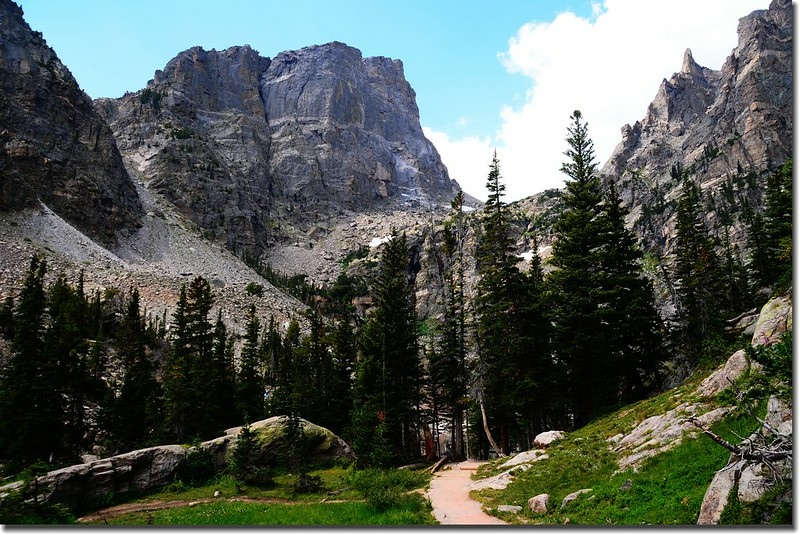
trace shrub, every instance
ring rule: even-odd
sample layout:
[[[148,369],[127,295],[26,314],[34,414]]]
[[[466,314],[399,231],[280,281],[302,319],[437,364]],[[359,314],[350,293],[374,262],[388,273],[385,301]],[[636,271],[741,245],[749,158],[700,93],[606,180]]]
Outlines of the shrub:
[[[344,483],[354,489],[378,512],[383,512],[397,506],[407,507],[419,505],[423,506],[423,497],[417,494],[407,494],[412,490],[424,486],[427,482],[427,477],[423,474],[417,472],[393,469],[388,470],[376,469],[367,469],[365,470],[356,470],[344,478]]]
[[[42,524],[71,524],[75,522],[75,518],[67,506],[60,504],[45,504],[39,503],[34,500],[25,500],[20,493],[12,492],[2,500],[0,508],[0,524],[23,524],[27,525]]]
[[[206,482],[215,475],[215,470],[213,456],[209,450],[200,447],[197,440],[187,452],[184,461],[179,472],[179,478],[191,485],[200,485]]]
[[[255,464],[255,456],[257,447],[256,438],[249,425],[243,426],[232,454],[231,460],[228,469],[228,473],[238,481],[244,484],[259,486],[268,486],[274,484],[274,471],[271,467]]]
[[[248,294],[261,297],[263,294],[263,285],[253,282],[249,282],[245,288],[245,290]]]
[[[303,473],[298,476],[293,486],[293,492],[296,494],[310,494],[323,491],[325,488],[321,477],[314,475],[315,476]]]

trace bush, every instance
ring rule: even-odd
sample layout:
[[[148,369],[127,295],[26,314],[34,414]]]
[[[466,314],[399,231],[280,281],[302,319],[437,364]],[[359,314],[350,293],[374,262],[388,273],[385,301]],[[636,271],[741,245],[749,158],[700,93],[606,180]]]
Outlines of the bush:
[[[22,495],[16,492],[12,492],[2,500],[0,508],[0,523],[5,525],[16,524],[34,525],[39,524],[75,524],[75,517],[64,504],[43,504],[30,500],[25,500]]]
[[[274,471],[270,466],[256,465],[254,460],[257,447],[256,438],[249,425],[243,426],[238,438],[236,446],[233,451],[230,463],[228,469],[229,474],[241,483],[250,485],[261,486],[268,486],[274,484]]]
[[[249,294],[255,296],[259,296],[259,297],[263,295],[263,286],[260,284],[251,282],[245,287],[245,291]]]
[[[200,447],[198,441],[187,451],[184,462],[178,473],[178,477],[191,485],[200,485],[206,482],[215,475],[215,470],[213,456],[209,450]]]
[[[425,475],[417,472],[393,469],[388,470],[374,469],[356,470],[344,478],[344,483],[354,489],[378,512],[383,512],[396,506],[407,507],[419,502],[419,506],[423,505],[423,497],[417,494],[408,494],[408,492],[424,486],[428,480]]]
[[[296,494],[309,494],[321,492],[325,489],[321,476],[314,476],[303,473],[298,476],[293,486],[293,492]]]

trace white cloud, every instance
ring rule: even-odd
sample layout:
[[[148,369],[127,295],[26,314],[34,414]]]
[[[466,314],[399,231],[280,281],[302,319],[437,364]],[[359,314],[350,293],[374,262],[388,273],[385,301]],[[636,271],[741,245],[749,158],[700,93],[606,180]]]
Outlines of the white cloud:
[[[737,43],[737,20],[756,9],[766,9],[769,0],[672,0],[668,2],[633,0],[605,0],[594,5],[590,20],[565,11],[550,22],[528,22],[509,41],[508,50],[498,56],[509,73],[521,73],[532,82],[524,104],[519,107],[506,106],[500,112],[503,124],[493,138],[449,139],[445,133],[425,132],[438,148],[452,175],[467,192],[485,199],[483,184],[491,155],[490,146],[497,145],[502,175],[507,187],[507,200],[512,201],[552,187],[563,187],[565,177],[558,171],[564,160],[565,136],[571,113],[579,108],[588,122],[598,162],[604,164],[621,138],[620,127],[643,118],[663,79],[680,70],[684,52],[689,47],[699,65],[718,70]],[[475,169],[483,171],[480,184]]]
[[[493,148],[489,137],[481,138],[475,136],[458,139],[452,139],[445,133],[433,130],[427,127],[423,127],[424,134],[435,146],[448,170],[450,178],[455,179],[464,191],[481,200],[486,200],[485,185],[492,157]]]

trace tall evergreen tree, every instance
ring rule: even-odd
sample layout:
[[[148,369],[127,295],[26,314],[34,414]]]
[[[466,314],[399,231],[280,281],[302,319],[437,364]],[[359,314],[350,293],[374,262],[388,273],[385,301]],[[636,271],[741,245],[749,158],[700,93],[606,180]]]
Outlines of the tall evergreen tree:
[[[190,284],[188,289],[182,287],[172,324],[173,348],[167,361],[164,376],[165,404],[167,427],[170,434],[180,441],[209,437],[219,432],[215,423],[205,417],[210,411],[211,400],[216,393],[208,391],[208,387],[213,381],[210,375],[212,370],[213,330],[208,318],[214,299],[208,281],[202,277],[196,277]]]
[[[453,260],[446,272],[444,281],[446,294],[442,321],[437,333],[435,347],[429,358],[429,371],[431,386],[431,404],[435,409],[434,419],[441,415],[448,419],[451,432],[450,450],[452,459],[465,459],[463,421],[466,402],[468,376],[466,366],[467,341],[466,336],[466,309],[464,283],[464,241],[466,229],[463,211],[464,195],[460,190],[453,201],[451,215],[445,222],[444,249],[446,256]]]
[[[162,389],[155,377],[155,365],[147,356],[145,327],[140,308],[140,299],[138,289],[133,289],[115,339],[118,354],[121,358],[126,368],[119,397],[113,405],[112,433],[120,451],[127,451],[156,443],[162,396]]]
[[[358,455],[375,459],[377,463],[394,462],[413,457],[418,453],[415,425],[421,394],[420,390],[422,370],[417,345],[415,305],[413,284],[409,276],[410,260],[406,236],[393,231],[390,240],[383,246],[379,272],[372,289],[375,306],[362,331],[361,350],[354,391],[354,413],[353,424],[357,438],[354,443]]]
[[[661,357],[658,333],[658,319],[654,309],[652,288],[641,272],[641,252],[636,245],[634,235],[624,227],[626,213],[613,183],[604,197],[596,170],[593,144],[580,111],[575,111],[568,132],[567,160],[560,169],[569,177],[563,199],[565,208],[556,223],[557,237],[550,262],[556,268],[547,278],[554,319],[554,340],[556,356],[565,373],[564,379],[576,428],[582,426],[594,417],[626,401],[642,397],[653,384]]]
[[[512,258],[512,246],[506,205],[503,200],[505,187],[501,180],[499,161],[495,152],[490,166],[486,185],[489,195],[485,206],[486,218],[476,254],[479,274],[478,295],[476,302],[478,346],[481,364],[479,380],[481,384],[481,394],[490,414],[499,426],[501,447],[505,454],[509,451],[508,435],[516,410],[518,377],[517,360],[519,349],[519,340],[515,339],[511,331],[514,319],[510,317],[521,288],[518,271]]]
[[[63,435],[60,442],[62,456],[66,460],[77,461],[84,445],[84,436],[88,428],[85,410],[89,395],[89,379],[87,370],[88,344],[87,303],[80,281],[78,289],[72,288],[66,279],[65,275],[61,274],[55,280],[48,293],[48,308],[50,320],[45,331],[45,351],[48,355],[47,360],[56,363],[58,371],[57,383],[52,386],[61,393],[63,417]]]
[[[10,362],[2,371],[0,394],[0,451],[3,457],[10,460],[11,468],[21,468],[39,461],[51,461],[57,453],[63,434],[62,417],[63,411],[57,363],[44,349],[46,298],[44,283],[46,262],[33,256],[17,304],[14,316],[14,335]]]
[[[487,213],[477,251],[479,279],[476,303],[478,350],[481,367],[480,378],[484,407],[500,433],[500,448],[507,454],[513,442],[525,447],[529,445],[528,421],[520,416],[531,415],[529,409],[535,401],[539,391],[537,375],[549,357],[543,339],[547,336],[541,329],[547,323],[540,314],[544,311],[535,305],[538,301],[533,292],[541,288],[523,275],[516,266],[519,261],[513,250],[508,209],[503,200],[505,186],[501,180],[499,162],[495,153],[487,179],[488,199],[485,209]]]
[[[172,319],[170,333],[172,347],[166,361],[163,376],[165,423],[165,432],[168,439],[182,441],[193,438],[191,434],[190,420],[193,410],[194,393],[192,392],[189,377],[193,357],[191,353],[187,312],[188,304],[185,284],[180,290],[179,297]]]
[[[603,344],[608,355],[609,372],[607,376],[610,382],[614,378],[617,386],[615,399],[608,400],[612,404],[629,403],[644,397],[657,386],[660,365],[664,358],[661,341],[662,337],[659,317],[654,307],[655,297],[651,282],[642,273],[642,250],[638,247],[634,233],[625,227],[625,220],[628,212],[623,205],[613,181],[609,185],[600,219],[603,224],[603,232],[599,237],[598,257],[601,276],[598,296],[601,300],[599,307],[603,317],[604,333]]]
[[[241,350],[239,368],[236,378],[236,411],[242,421],[248,423],[259,420],[264,417],[264,386],[263,379],[260,373],[260,348],[259,337],[261,326],[256,314],[255,306],[251,305],[248,314],[244,343]]]
[[[598,264],[596,257],[597,238],[602,232],[600,219],[602,196],[596,170],[593,143],[588,134],[588,126],[583,120],[579,110],[570,117],[572,123],[568,130],[567,142],[570,148],[564,153],[568,159],[560,170],[569,177],[563,199],[565,209],[557,220],[555,227],[557,236],[550,262],[556,268],[548,277],[552,298],[555,329],[554,340],[558,359],[566,371],[566,387],[570,395],[575,427],[579,427],[588,422],[597,409],[605,383],[597,380],[608,371],[598,337],[601,330],[600,318],[597,312]]]
[[[712,240],[705,225],[700,190],[688,174],[684,174],[677,212],[676,262],[675,263],[679,308],[681,344],[690,357],[695,360],[699,357],[703,342],[713,334],[721,330],[725,305],[723,301],[724,289],[721,273],[721,265]]]
[[[220,430],[243,423],[236,415],[235,392],[236,387],[234,363],[234,337],[228,335],[227,328],[222,319],[221,309],[218,313],[213,332],[213,341],[208,392],[213,396],[209,401],[207,418],[212,422],[212,426]]]
[[[753,213],[748,226],[748,247],[750,251],[748,267],[753,285],[759,288],[769,288],[776,286],[778,290],[782,290],[790,284],[792,279],[792,210],[793,162],[789,158],[779,170],[769,177],[767,183],[765,208],[763,213]]]
[[[330,398],[334,404],[331,408],[328,417],[329,429],[340,436],[344,433],[350,420],[350,415],[353,409],[353,377],[357,351],[357,332],[356,320],[346,313],[339,317],[330,335],[330,346],[332,362],[332,375],[330,385]]]

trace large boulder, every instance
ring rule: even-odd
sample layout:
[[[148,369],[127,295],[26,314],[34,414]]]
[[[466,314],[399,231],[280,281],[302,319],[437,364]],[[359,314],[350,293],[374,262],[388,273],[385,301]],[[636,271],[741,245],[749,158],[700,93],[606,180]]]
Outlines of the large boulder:
[[[792,330],[792,293],[790,290],[786,295],[770,300],[763,306],[756,325],[752,340],[753,346],[762,345],[769,345],[775,342],[784,332]]]
[[[18,485],[13,489],[42,503],[63,503],[77,508],[89,504],[94,499],[113,494],[119,494],[131,491],[143,491],[161,486],[171,481],[176,470],[185,459],[186,449],[178,444],[141,449],[108,458],[71,466],[49,472],[36,478],[27,485]]]
[[[305,438],[306,453],[310,459],[319,461],[343,459],[354,460],[355,456],[348,444],[329,430],[303,419],[299,419],[300,427]],[[282,451],[289,447],[286,442],[286,416],[276,416],[250,424],[250,430],[254,433],[257,450],[254,462],[264,464],[275,464],[280,459]],[[216,466],[222,466],[227,465],[229,458],[237,443],[242,427],[236,427],[226,430],[225,436],[202,443],[201,447],[211,451],[214,455]]]
[[[519,453],[499,466],[499,468],[503,469],[539,461],[546,459],[549,457],[543,449],[535,449]]]
[[[727,466],[716,473],[704,496],[697,523],[699,525],[714,525],[718,524],[722,513],[726,507],[731,490],[735,487],[739,478],[743,464],[743,460]]]
[[[563,431],[557,430],[553,430],[540,433],[534,438],[534,445],[542,447],[548,447],[553,443],[564,438],[567,434]]]
[[[0,502],[9,492],[18,492],[41,503],[61,503],[78,508],[91,504],[93,500],[113,494],[122,494],[132,491],[146,491],[160,487],[174,480],[187,454],[193,449],[178,445],[166,445],[142,449],[49,472],[28,483],[14,482],[0,488]],[[304,434],[308,457],[313,460],[355,459],[354,454],[347,443],[327,429],[300,419],[300,428]],[[277,416],[251,424],[258,450],[258,454],[254,460],[255,464],[276,464],[287,445],[285,439],[285,417]],[[199,448],[212,452],[215,466],[221,469],[228,464],[242,428],[236,427],[227,430],[224,436],[202,443]]]
[[[697,389],[697,393],[702,397],[708,397],[716,395],[725,389],[731,386],[732,382],[739,378],[752,365],[758,367],[757,363],[750,364],[746,357],[746,353],[743,349],[734,353],[725,364],[716,370],[704,380]]]

